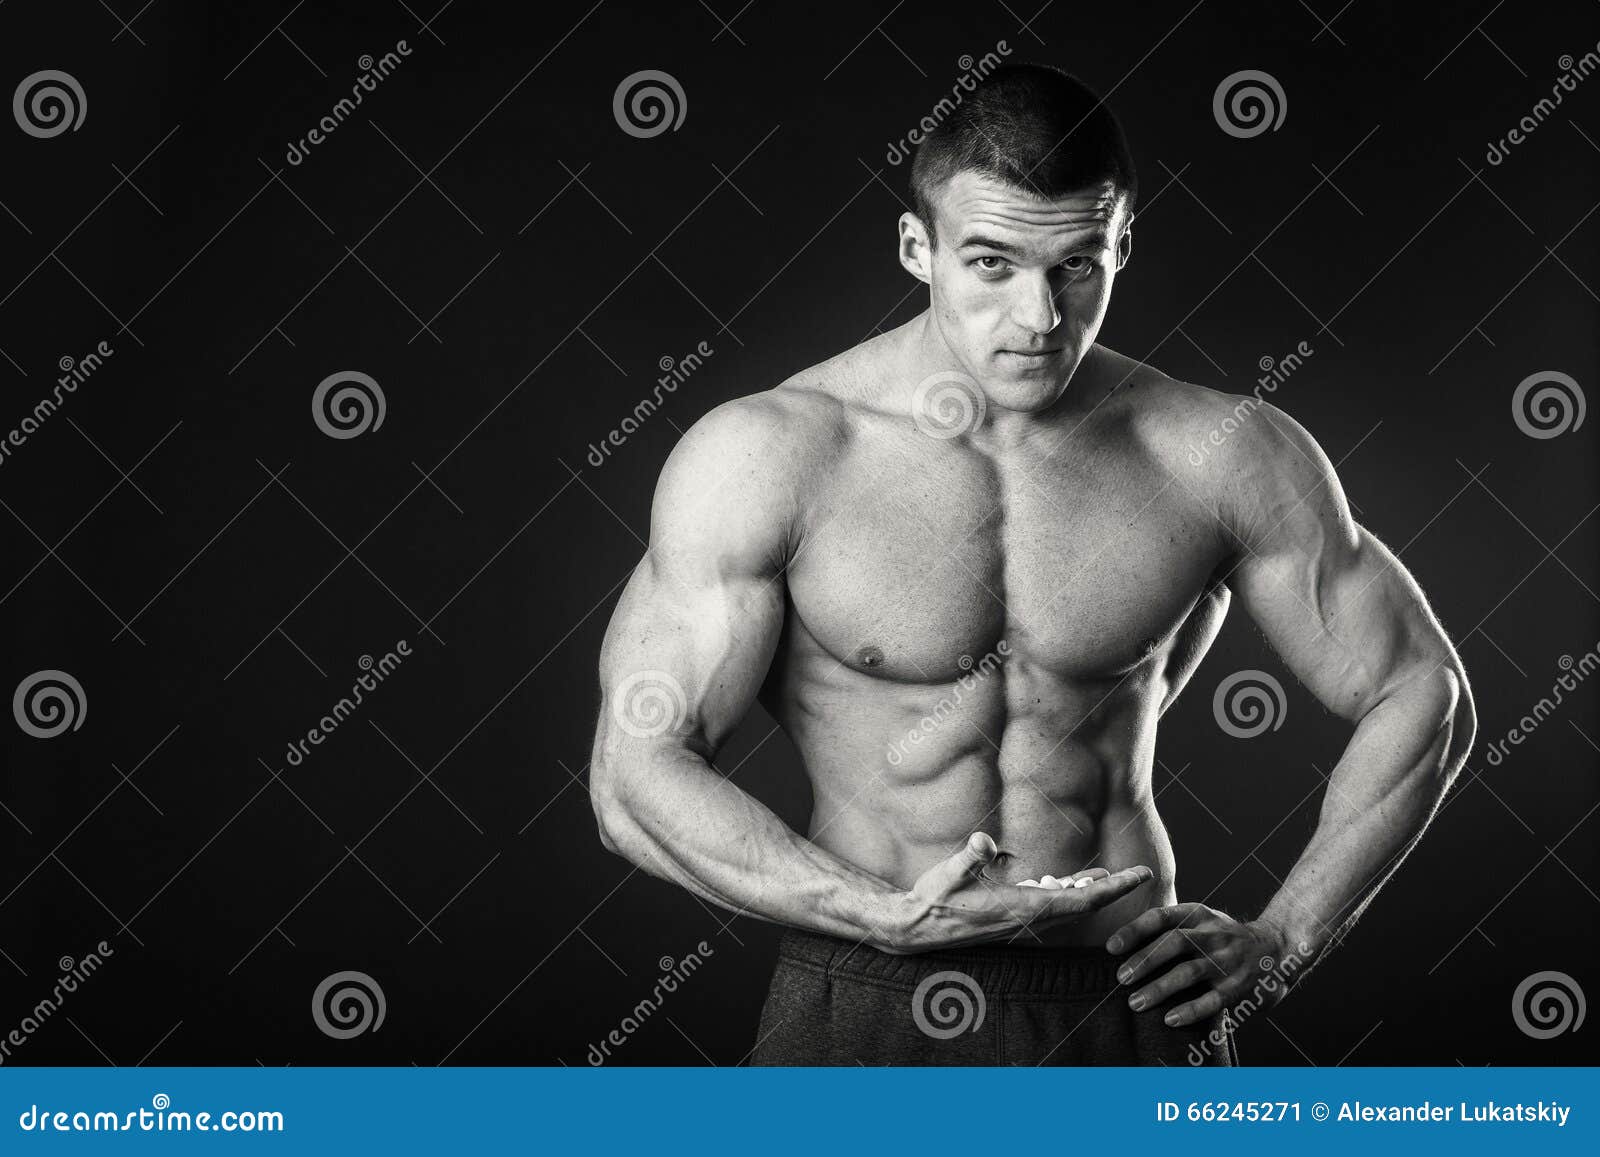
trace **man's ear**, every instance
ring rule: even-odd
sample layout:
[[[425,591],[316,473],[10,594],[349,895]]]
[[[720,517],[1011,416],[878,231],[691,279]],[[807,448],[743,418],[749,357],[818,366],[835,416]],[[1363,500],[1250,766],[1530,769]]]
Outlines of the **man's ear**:
[[[1118,241],[1116,271],[1120,272],[1130,259],[1132,250],[1132,238],[1133,218],[1131,216]]]
[[[898,221],[899,237],[899,260],[903,267],[921,282],[931,285],[931,271],[933,256],[932,238],[928,229],[917,215],[907,212],[902,214]]]

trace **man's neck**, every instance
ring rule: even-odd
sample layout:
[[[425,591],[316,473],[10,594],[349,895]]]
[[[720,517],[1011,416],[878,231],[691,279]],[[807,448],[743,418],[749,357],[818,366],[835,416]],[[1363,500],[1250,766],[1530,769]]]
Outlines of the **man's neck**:
[[[1013,410],[1001,406],[985,391],[986,411],[982,428],[973,432],[978,445],[989,444],[997,449],[1010,448],[1063,428],[1076,426],[1095,411],[1105,391],[1096,387],[1101,383],[1095,368],[1101,357],[1096,346],[1091,346],[1054,400],[1038,410]],[[955,373],[972,377],[939,331],[930,308],[906,325],[902,364],[911,389],[934,374]],[[978,389],[983,388],[981,379],[975,379]]]

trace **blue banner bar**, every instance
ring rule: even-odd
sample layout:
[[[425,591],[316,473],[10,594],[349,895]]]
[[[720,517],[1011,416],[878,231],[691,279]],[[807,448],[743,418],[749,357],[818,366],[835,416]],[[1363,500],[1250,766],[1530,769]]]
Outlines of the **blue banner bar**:
[[[72,1150],[149,1151],[194,1145],[215,1153],[236,1146],[298,1153],[455,1152],[485,1144],[525,1151],[730,1154],[906,1153],[927,1145],[939,1152],[1017,1152],[1019,1143],[1043,1146],[1042,1153],[1069,1153],[1086,1143],[1135,1154],[1172,1144],[1182,1153],[1239,1153],[1241,1146],[1290,1144],[1296,1153],[1413,1152],[1421,1144],[1447,1146],[1452,1154],[1504,1153],[1508,1145],[1535,1146],[1542,1152],[1597,1152],[1596,1068],[1090,1069],[702,1069],[322,1068],[6,1069],[0,1069],[0,1153]]]

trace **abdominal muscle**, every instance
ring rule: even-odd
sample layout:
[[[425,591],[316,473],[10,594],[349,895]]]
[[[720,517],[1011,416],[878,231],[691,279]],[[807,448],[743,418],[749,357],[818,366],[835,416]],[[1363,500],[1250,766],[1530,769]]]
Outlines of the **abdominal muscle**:
[[[1001,886],[1100,868],[1116,871],[1142,863],[1154,872],[1153,880],[1115,903],[1072,922],[1020,932],[1015,945],[1103,945],[1110,933],[1149,907],[1176,903],[1175,865],[1169,840],[1150,793],[1155,713],[1145,709],[1154,688],[1135,677],[1112,689],[1060,689],[1024,706],[1008,702],[1004,687],[979,685],[956,698],[948,689],[888,683],[836,670],[830,686],[813,684],[773,705],[798,747],[813,786],[815,805],[807,837],[819,846],[905,890],[976,831],[989,833],[1002,854],[984,873]],[[839,673],[855,685],[839,686]]]

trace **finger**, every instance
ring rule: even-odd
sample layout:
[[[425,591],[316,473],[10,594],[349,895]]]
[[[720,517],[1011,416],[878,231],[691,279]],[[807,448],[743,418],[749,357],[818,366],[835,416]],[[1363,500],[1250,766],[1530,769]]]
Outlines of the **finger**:
[[[1216,1015],[1224,1007],[1225,999],[1220,991],[1213,989],[1201,996],[1176,1007],[1165,1015],[1164,1020],[1169,1027],[1180,1027],[1208,1020]]]
[[[1129,1005],[1136,1011],[1152,1008],[1205,979],[1218,976],[1220,971],[1207,959],[1203,957],[1183,961],[1134,993],[1129,999]]]
[[[1195,945],[1187,938],[1185,929],[1171,929],[1158,937],[1151,945],[1135,953],[1118,970],[1119,981],[1124,984],[1133,984],[1154,974],[1158,967],[1173,959],[1195,953]]]
[[[1179,904],[1149,909],[1112,934],[1106,944],[1107,951],[1117,953],[1132,950],[1166,929],[1178,926],[1198,906],[1193,904]]]
[[[1075,883],[1080,883],[1108,877],[1111,873],[1107,868],[1092,868],[1069,874],[1063,877],[1064,880],[1070,879]]]
[[[958,889],[968,883],[969,879],[996,858],[998,850],[992,838],[983,832],[973,832],[962,847],[927,871],[919,881],[941,894]]]

